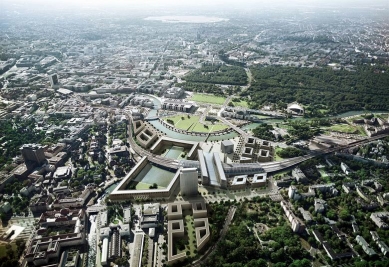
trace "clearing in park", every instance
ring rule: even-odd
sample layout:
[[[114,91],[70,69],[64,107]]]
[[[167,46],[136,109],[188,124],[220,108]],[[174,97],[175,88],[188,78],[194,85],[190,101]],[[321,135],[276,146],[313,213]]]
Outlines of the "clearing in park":
[[[197,94],[193,94],[190,100],[198,102],[206,103],[223,105],[226,100],[226,98],[225,97],[217,96],[206,94],[199,94],[195,93]]]

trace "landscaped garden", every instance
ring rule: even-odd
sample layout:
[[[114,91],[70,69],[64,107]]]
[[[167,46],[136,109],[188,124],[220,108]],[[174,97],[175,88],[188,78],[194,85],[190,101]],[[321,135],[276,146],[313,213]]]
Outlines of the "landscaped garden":
[[[223,124],[207,122],[205,124],[199,122],[200,118],[199,116],[195,116],[187,115],[188,116],[176,115],[178,116],[174,116],[166,118],[165,121],[169,124],[173,125],[175,128],[183,130],[190,132],[198,132],[207,133],[219,131],[223,130],[228,128],[229,127]]]

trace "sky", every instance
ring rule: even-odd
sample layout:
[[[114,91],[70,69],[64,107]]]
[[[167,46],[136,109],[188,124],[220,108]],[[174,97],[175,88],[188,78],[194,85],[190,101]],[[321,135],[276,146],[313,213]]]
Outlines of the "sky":
[[[254,15],[259,11],[266,12],[271,10],[273,12],[283,11],[292,12],[296,10],[309,9],[309,11],[316,11],[321,9],[344,8],[348,11],[356,9],[363,10],[378,9],[389,10],[389,0],[0,0],[0,18],[12,13],[29,14],[37,16],[45,15],[49,14],[54,15],[61,11],[73,13],[81,12],[85,13],[89,13],[93,11],[115,14],[130,14],[131,10],[136,12],[131,14],[144,15],[174,15],[210,15],[223,16],[227,13],[236,12]]]
[[[222,8],[224,6],[232,6],[236,7],[249,5],[252,6],[276,6],[305,5],[321,7],[326,6],[351,6],[349,7],[363,6],[384,5],[389,8],[389,0],[237,0],[162,0],[1,0],[2,4],[19,3],[25,5],[59,5],[84,6],[88,5],[95,6],[140,6],[144,7],[161,6],[171,7],[178,6],[187,7],[194,6],[200,6],[204,7],[209,6],[213,6]]]

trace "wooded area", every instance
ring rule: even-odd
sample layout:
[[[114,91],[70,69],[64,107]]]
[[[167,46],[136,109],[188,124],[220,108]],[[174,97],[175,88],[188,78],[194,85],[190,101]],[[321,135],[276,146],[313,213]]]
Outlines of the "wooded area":
[[[263,104],[272,103],[290,103],[296,101],[304,105],[317,105],[321,104],[327,106],[332,113],[337,113],[352,110],[387,110],[389,106],[389,68],[384,66],[358,66],[355,71],[341,70],[334,70],[330,68],[302,68],[278,66],[261,66],[250,68],[253,76],[253,81],[249,90],[242,93],[242,96],[251,96],[251,108],[257,108]]]
[[[247,85],[247,76],[244,68],[236,66],[214,65],[204,65],[200,68],[195,70],[184,77],[187,82],[208,83],[215,84],[238,85]]]

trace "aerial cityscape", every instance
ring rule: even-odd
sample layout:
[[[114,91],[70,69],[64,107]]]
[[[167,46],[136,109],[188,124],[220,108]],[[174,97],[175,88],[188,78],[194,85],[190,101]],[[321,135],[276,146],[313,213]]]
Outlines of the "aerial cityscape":
[[[95,266],[160,267],[194,266],[249,267],[389,266],[389,1],[369,1],[264,1],[198,0],[93,1],[3,0],[0,8],[0,267],[91,267]]]

